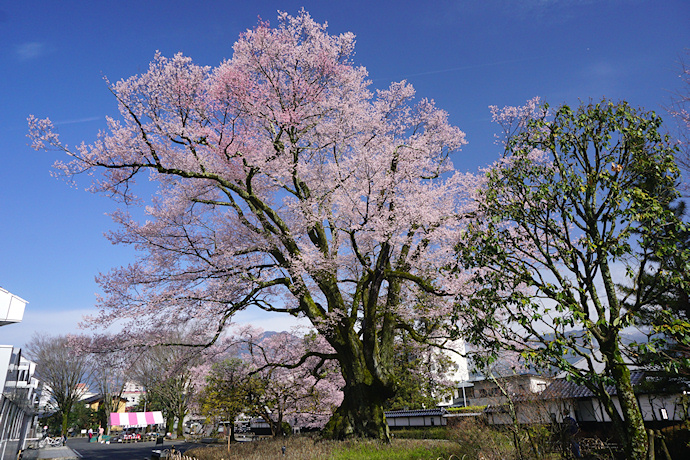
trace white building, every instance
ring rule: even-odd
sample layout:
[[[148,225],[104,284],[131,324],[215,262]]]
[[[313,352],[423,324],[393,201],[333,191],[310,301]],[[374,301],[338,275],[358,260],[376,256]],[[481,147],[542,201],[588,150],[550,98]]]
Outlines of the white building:
[[[459,406],[468,405],[464,402],[466,398],[464,391],[465,386],[472,385],[468,384],[469,378],[469,369],[465,343],[462,339],[447,343],[445,346],[451,350],[445,350],[446,355],[452,360],[456,367],[454,372],[448,377],[456,384],[452,394],[443,395],[437,405],[438,407]]]
[[[128,411],[136,407],[145,395],[145,391],[144,387],[132,381],[129,381],[124,384],[122,393],[121,397],[127,399],[126,406]]]
[[[34,376],[36,364],[22,357],[21,350],[10,345],[0,345],[0,460],[16,459],[18,452],[24,448],[27,436],[36,424],[38,403],[40,396],[40,383]],[[21,322],[27,302],[0,287],[0,326],[6,326]]]

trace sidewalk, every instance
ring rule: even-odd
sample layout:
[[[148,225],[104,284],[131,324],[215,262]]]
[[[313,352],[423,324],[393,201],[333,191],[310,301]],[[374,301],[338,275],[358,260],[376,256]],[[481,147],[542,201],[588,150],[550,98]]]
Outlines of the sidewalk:
[[[40,449],[28,449],[23,451],[21,459],[24,460],[44,459],[61,460],[78,460],[79,458],[73,450],[67,446],[62,446],[60,447],[47,447]]]

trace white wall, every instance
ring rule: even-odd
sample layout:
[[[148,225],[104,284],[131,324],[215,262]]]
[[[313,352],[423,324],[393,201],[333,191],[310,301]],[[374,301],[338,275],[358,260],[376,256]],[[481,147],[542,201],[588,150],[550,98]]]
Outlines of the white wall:
[[[24,312],[26,301],[14,295],[2,288],[0,288],[0,326],[3,325],[12,323],[21,322]]]
[[[10,360],[12,356],[13,350],[13,346],[9,345],[0,345],[0,400],[2,397],[2,393],[5,387],[5,383],[9,367]]]

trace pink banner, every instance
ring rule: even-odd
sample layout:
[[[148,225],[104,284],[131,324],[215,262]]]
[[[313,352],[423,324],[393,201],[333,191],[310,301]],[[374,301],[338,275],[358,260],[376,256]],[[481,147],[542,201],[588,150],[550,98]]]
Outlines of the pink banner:
[[[162,412],[158,411],[152,412],[140,412],[118,413],[110,413],[110,426],[135,427],[145,427],[149,425],[160,424],[164,423]]]

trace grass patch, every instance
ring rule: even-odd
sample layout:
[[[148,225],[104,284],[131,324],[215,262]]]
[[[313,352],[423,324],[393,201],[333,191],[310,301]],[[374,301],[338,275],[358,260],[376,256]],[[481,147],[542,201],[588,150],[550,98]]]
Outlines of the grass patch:
[[[449,431],[446,426],[435,426],[437,427],[414,428],[401,428],[390,431],[394,439],[430,439],[447,440],[451,439]]]
[[[296,436],[285,439],[276,439],[232,444],[229,453],[226,446],[217,445],[189,450],[186,454],[199,460],[264,460],[268,458],[278,458],[282,460],[300,460],[304,459],[337,460],[434,460],[440,459],[449,460],[451,455],[459,453],[458,445],[447,441],[435,440],[419,440],[395,439],[390,445],[370,440],[353,440],[341,442],[333,441],[323,441],[305,436]],[[286,447],[284,457],[282,453],[282,446]]]
[[[424,460],[449,459],[457,450],[457,446],[451,443],[437,440],[428,440],[396,439],[389,445],[373,441],[359,441],[348,445],[345,443],[334,450],[328,458],[330,460]]]

